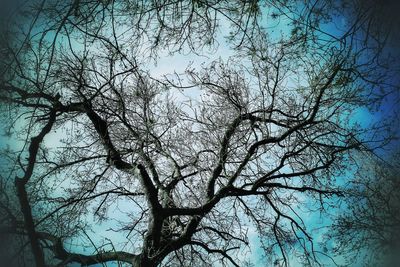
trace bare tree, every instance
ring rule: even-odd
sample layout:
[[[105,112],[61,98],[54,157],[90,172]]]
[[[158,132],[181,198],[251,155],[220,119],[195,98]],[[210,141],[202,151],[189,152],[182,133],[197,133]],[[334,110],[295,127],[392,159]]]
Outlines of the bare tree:
[[[344,212],[337,218],[328,237],[337,240],[335,248],[336,252],[347,256],[349,261],[355,261],[359,255],[363,255],[364,263],[373,266],[397,266],[398,258],[397,252],[400,247],[400,218],[399,216],[400,204],[398,168],[398,164],[396,161],[398,154],[393,154],[390,163],[382,160],[373,154],[369,153],[363,167],[359,169],[358,178],[351,181],[347,187]]]
[[[380,43],[363,44],[357,40],[359,29],[367,22],[362,11],[352,23],[344,23],[333,33],[329,32],[330,23],[336,22],[336,13],[325,13],[325,9],[334,12],[342,9],[329,1],[302,3],[239,1],[76,1],[43,1],[27,3],[7,31],[1,86],[5,130],[20,141],[18,148],[6,150],[3,154],[13,162],[3,174],[1,202],[2,226],[11,235],[19,236],[16,252],[21,263],[33,259],[37,266],[53,265],[64,266],[73,262],[89,265],[114,261],[139,266],[209,266],[217,262],[223,265],[242,266],[249,263],[240,258],[249,248],[249,230],[256,229],[266,256],[277,265],[287,265],[293,254],[309,265],[319,262],[319,254],[297,206],[315,201],[311,209],[324,209],[325,199],[342,194],[334,179],[346,170],[351,151],[368,142],[365,133],[376,133],[384,130],[381,125],[366,130],[351,123],[352,111],[381,98],[376,89],[385,77],[377,63]],[[200,66],[188,66],[185,73],[157,76],[148,69],[163,56],[187,53],[209,56],[209,62]],[[226,26],[232,31],[225,36],[236,57],[218,58],[218,34]],[[118,241],[111,241],[92,234],[98,223],[118,235]],[[95,253],[86,254],[77,250],[86,237]],[[270,29],[274,24],[279,33],[272,33]]]

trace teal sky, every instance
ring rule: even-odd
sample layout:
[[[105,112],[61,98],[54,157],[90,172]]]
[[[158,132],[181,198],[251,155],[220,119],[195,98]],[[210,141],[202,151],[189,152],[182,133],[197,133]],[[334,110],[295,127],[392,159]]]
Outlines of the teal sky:
[[[184,72],[188,65],[194,68],[199,68],[203,65],[206,65],[216,58],[220,58],[225,61],[234,54],[223,38],[223,34],[227,27],[222,24],[220,32],[217,38],[219,45],[218,49],[214,55],[208,57],[202,56],[176,54],[171,57],[166,50],[161,52],[156,67],[153,62],[149,62],[147,67],[152,75],[160,77],[167,75],[171,75],[175,70],[178,74]],[[397,99],[399,99],[398,92],[394,91],[393,93],[388,95],[377,108],[377,111],[372,111],[364,107],[360,107],[352,116],[352,122],[360,124],[361,127],[368,128],[371,124],[382,121],[398,112],[397,105],[398,107]],[[260,260],[259,252],[260,254],[259,240],[254,229],[250,228],[249,234],[251,253],[249,256],[256,267],[262,267],[266,265]],[[303,213],[308,229],[318,228],[326,224],[328,220],[317,212],[312,214],[307,213]],[[96,235],[103,235],[110,239],[116,237],[109,229],[114,226],[113,221],[100,225],[94,227],[96,233],[87,233],[92,239]],[[22,143],[16,140],[12,137],[6,137],[2,131],[0,138],[0,148],[8,147],[13,150],[19,150]],[[201,93],[192,88],[181,92],[176,91],[174,96],[178,101],[187,99],[200,97]],[[56,132],[52,132],[45,140],[45,145],[51,147],[59,144],[58,140],[63,133],[60,129]],[[278,24],[273,24],[271,36],[278,36],[288,30],[284,20]],[[394,142],[387,147],[377,150],[377,153],[384,158],[388,156],[392,148],[397,147],[400,143]],[[90,253],[96,251],[92,248],[73,247],[73,244],[71,249],[83,253]],[[340,34],[340,30],[335,27],[329,25],[326,30],[332,34]],[[394,120],[393,123],[392,131],[397,134],[400,128],[398,121]],[[330,260],[321,256],[320,260],[329,266],[333,266]],[[345,21],[341,18],[337,18],[336,25],[343,24]],[[290,266],[294,267],[301,266],[300,263],[293,262]],[[122,216],[116,208],[113,216]],[[81,237],[81,241],[89,245],[87,238]],[[320,233],[316,233],[316,240],[322,237]],[[124,209],[127,203],[118,203]],[[106,266],[117,266],[119,265],[110,263]],[[394,79],[391,82],[396,85],[398,81]],[[24,120],[19,120],[22,125]],[[4,163],[0,159],[0,165]],[[69,265],[73,267],[79,265]],[[265,23],[270,23],[266,20]],[[346,179],[346,176],[341,179]],[[92,219],[88,218],[89,222]]]

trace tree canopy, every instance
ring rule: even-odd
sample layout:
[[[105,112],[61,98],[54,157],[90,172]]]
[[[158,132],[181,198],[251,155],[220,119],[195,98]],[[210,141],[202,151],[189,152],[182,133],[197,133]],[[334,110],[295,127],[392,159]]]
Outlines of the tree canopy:
[[[354,171],[357,160],[352,151],[370,151],[385,144],[391,124],[384,120],[366,126],[359,123],[357,115],[361,109],[374,110],[384,98],[396,91],[391,79],[393,58],[384,49],[386,32],[376,25],[372,5],[349,1],[309,1],[179,0],[175,1],[99,0],[76,0],[72,1],[43,0],[25,2],[4,23],[1,68],[1,108],[5,132],[16,144],[3,149],[0,200],[1,227],[10,244],[5,253],[18,258],[9,261],[14,265],[63,266],[74,263],[89,265],[113,262],[135,266],[253,266],[249,256],[251,231],[256,233],[267,262],[286,267],[294,258],[306,265],[320,265],[330,256],[317,246],[306,219],[308,213],[324,211],[334,200],[343,195],[343,177]],[[106,230],[115,238],[111,239],[102,234]],[[158,64],[168,66],[161,71]]]

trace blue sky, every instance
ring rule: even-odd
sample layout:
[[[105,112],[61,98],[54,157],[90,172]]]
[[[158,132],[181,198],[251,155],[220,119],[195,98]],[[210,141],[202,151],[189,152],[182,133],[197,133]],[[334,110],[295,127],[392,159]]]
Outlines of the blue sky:
[[[222,36],[227,27],[222,23],[221,31],[217,40],[219,44],[216,54],[209,57],[190,55],[183,55],[177,54],[170,56],[167,51],[160,52],[160,57],[155,67],[151,61],[147,67],[154,76],[161,76],[172,73],[174,70],[178,73],[183,73],[188,65],[194,68],[199,68],[204,64],[208,64],[217,57],[223,60],[227,60],[233,53],[229,46],[227,46]],[[397,110],[397,104],[398,95],[394,94],[386,98],[379,107],[377,112],[373,112],[364,107],[360,107],[358,111],[354,114],[352,119],[363,127],[368,128],[371,123],[378,122],[385,118],[394,114]],[[257,267],[261,267],[265,265],[259,259],[259,241],[255,233],[254,229],[249,229],[249,237],[251,241],[251,246],[252,251],[250,256]],[[309,229],[316,228],[327,222],[317,213],[313,214],[304,214]],[[10,146],[10,148],[16,150],[22,145],[15,140],[2,135],[0,141],[2,147]],[[199,92],[193,89],[189,89],[182,92],[175,91],[182,96],[175,95],[177,100],[182,99],[183,101],[186,97],[199,98]],[[57,140],[63,132],[52,132],[45,140],[46,145],[51,147],[58,144]],[[281,26],[276,24],[272,36],[276,35],[276,37],[283,32],[287,31],[285,21],[281,21]],[[105,224],[97,227],[101,227],[92,236],[98,235],[101,231],[106,235],[113,235],[108,230],[110,225]],[[330,33],[341,34],[338,30],[330,26],[326,28]],[[88,253],[95,250],[92,248],[88,248],[84,250],[81,248],[75,248],[79,251]],[[380,156],[385,157],[389,150],[378,150]],[[394,123],[393,130],[398,133],[399,125]],[[344,23],[343,18],[337,18],[337,24]],[[390,147],[395,147],[399,143],[393,143]],[[301,266],[295,263],[290,266]],[[107,264],[107,266],[113,266],[113,264]],[[394,84],[399,81],[393,80]],[[115,216],[121,216],[116,213]],[[22,119],[19,123],[23,123]],[[84,241],[88,244],[88,240]],[[329,258],[327,262],[329,265]],[[83,236],[81,239],[84,240]]]

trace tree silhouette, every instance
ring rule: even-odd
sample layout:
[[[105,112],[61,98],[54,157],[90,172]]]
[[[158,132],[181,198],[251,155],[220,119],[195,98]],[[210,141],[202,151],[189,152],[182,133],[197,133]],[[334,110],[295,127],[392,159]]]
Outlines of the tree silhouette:
[[[354,261],[357,255],[363,255],[364,263],[371,266],[396,266],[398,259],[397,253],[400,246],[400,232],[399,223],[400,197],[398,189],[400,185],[397,173],[398,166],[396,160],[398,153],[393,153],[390,163],[382,160],[374,155],[369,155],[367,162],[359,171],[358,178],[351,181],[348,186],[346,192],[347,196],[345,200],[346,207],[343,213],[338,216],[332,226],[332,230],[329,234],[328,238],[337,240],[337,244],[335,247],[336,252],[347,256],[349,261]]]
[[[1,90],[5,130],[20,142],[17,149],[4,149],[4,158],[12,162],[2,176],[1,207],[3,233],[13,240],[9,248],[18,258],[14,264],[31,263],[37,266],[117,262],[140,266],[208,266],[217,262],[225,266],[251,265],[242,257],[249,249],[249,229],[256,229],[266,256],[277,265],[286,265],[293,255],[309,263],[318,262],[318,251],[297,207],[309,199],[317,202],[310,209],[323,208],[326,199],[342,194],[335,178],[346,170],[351,151],[367,144],[366,134],[385,130],[380,125],[370,129],[360,128],[351,121],[352,112],[381,98],[377,88],[385,77],[379,64],[382,43],[371,34],[363,42],[358,39],[368,24],[368,14],[361,9],[356,17],[331,30],[343,7],[329,1],[302,3],[242,1],[108,1],[76,0],[71,2],[57,1],[34,1],[23,6],[4,32]],[[169,75],[157,75],[148,70],[163,58],[189,54],[208,57],[206,64],[188,65],[184,74],[175,72],[172,60]],[[91,235],[101,225],[120,237],[118,242]],[[220,56],[221,32],[233,57]],[[83,239],[89,240],[94,253],[79,252],[78,247],[87,244]]]

